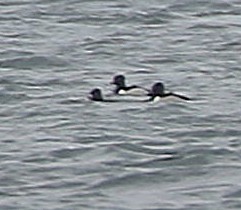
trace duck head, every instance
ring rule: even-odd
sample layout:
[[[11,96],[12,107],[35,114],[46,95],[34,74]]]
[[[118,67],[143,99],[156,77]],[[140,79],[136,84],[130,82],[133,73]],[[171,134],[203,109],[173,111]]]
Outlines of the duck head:
[[[164,95],[165,88],[164,87],[163,83],[159,82],[158,82],[153,85],[151,90],[148,95],[153,97],[157,96],[161,96],[160,97]]]
[[[93,89],[89,94],[89,97],[87,97],[91,100],[96,101],[103,101],[103,99],[101,91],[99,88],[97,88]]]
[[[125,87],[125,77],[122,75],[117,75],[112,79],[114,80],[110,83],[116,85],[119,87]]]

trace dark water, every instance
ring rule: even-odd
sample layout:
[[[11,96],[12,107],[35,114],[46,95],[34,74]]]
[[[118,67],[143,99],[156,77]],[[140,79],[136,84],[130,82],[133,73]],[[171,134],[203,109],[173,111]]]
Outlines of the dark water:
[[[226,1],[222,0],[115,1],[101,0],[92,1],[70,0],[2,0],[0,4],[0,103],[0,173],[0,209],[46,209],[151,210],[166,210],[241,209],[241,127],[240,92],[241,80],[241,2],[237,0]],[[148,88],[156,81],[164,82],[168,90],[180,92],[194,98],[194,102],[164,101],[156,104],[148,103],[116,103],[110,104],[89,102],[85,97],[93,87],[100,87],[105,94],[109,94],[112,88],[109,84],[113,76],[119,73],[125,74],[129,84],[137,84]]]

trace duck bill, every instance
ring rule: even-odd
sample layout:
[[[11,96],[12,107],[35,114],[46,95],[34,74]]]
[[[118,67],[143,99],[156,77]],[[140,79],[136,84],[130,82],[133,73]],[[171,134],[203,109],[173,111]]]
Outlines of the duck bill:
[[[148,91],[146,95],[149,96],[154,96],[154,95],[151,91],[147,90]]]
[[[116,85],[116,83],[112,81],[113,82],[111,82],[108,84],[115,85]]]
[[[93,95],[92,91],[88,93],[90,94],[87,95],[87,97],[89,100],[93,100]]]
[[[93,98],[91,94],[90,94],[86,97],[90,100],[94,99]]]

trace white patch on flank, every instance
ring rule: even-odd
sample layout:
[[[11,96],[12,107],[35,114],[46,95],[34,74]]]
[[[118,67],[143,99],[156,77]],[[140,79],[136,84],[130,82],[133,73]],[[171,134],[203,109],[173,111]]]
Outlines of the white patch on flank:
[[[182,101],[184,100],[179,98],[180,97],[172,96],[166,96],[168,97],[164,97],[163,100],[164,101],[169,102]]]
[[[155,98],[154,96],[153,102],[157,103],[155,102],[159,102],[163,99],[161,97],[157,96]]]
[[[141,88],[135,88],[130,90],[129,89],[128,94],[135,96],[146,96],[147,92],[147,91]]]
[[[173,96],[162,97],[156,96],[153,100],[153,102],[160,102],[161,101],[165,103],[171,102],[175,102],[176,100],[176,102],[180,101],[180,102],[184,100],[177,97]]]
[[[122,90],[119,90],[118,94],[122,95],[126,95],[128,93],[126,91],[121,89]]]
[[[125,95],[140,96],[146,96],[147,92],[146,90],[139,88],[134,88],[127,91],[123,90],[121,90],[117,93],[121,95]]]

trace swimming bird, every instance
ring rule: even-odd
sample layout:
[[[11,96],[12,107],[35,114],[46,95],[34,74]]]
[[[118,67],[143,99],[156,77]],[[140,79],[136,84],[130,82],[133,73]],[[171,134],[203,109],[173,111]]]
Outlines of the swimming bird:
[[[147,95],[148,92],[149,91],[144,88],[136,85],[128,86],[126,86],[125,81],[125,76],[123,75],[116,75],[115,77],[114,75],[113,81],[110,83],[116,85],[116,87],[114,91],[115,94],[120,95],[137,95],[135,96]]]
[[[101,90],[98,88],[93,89],[91,92],[90,92],[88,96],[89,100],[103,102],[118,102],[117,100],[105,99],[103,98]]]
[[[98,88],[96,88],[92,90],[89,94],[88,98],[93,101],[103,101],[103,97],[100,89]]]
[[[163,84],[164,83],[158,82],[153,85],[151,91],[147,94],[151,97],[147,100],[150,101],[158,101],[162,99],[163,98],[169,97],[172,96],[179,98],[183,100],[191,100],[190,98],[182,95],[171,92],[166,93],[165,90],[165,88]]]
[[[183,100],[191,100],[190,98],[182,95],[171,92],[166,93],[165,90],[163,83],[159,82],[158,82],[154,84],[148,94],[145,95],[150,96],[150,98],[146,100],[119,100],[105,99],[103,98],[101,90],[98,88],[93,89],[89,94],[88,98],[90,99],[88,100],[103,102],[147,102],[154,101],[154,102],[162,100],[164,98],[172,96],[179,98]]]
[[[101,102],[128,102],[126,103],[133,102],[149,102],[146,100],[137,100],[133,99],[129,100],[121,100],[109,99],[105,99],[103,98],[101,90],[98,88],[96,88],[91,91],[90,92],[88,96],[88,99],[92,101]]]

